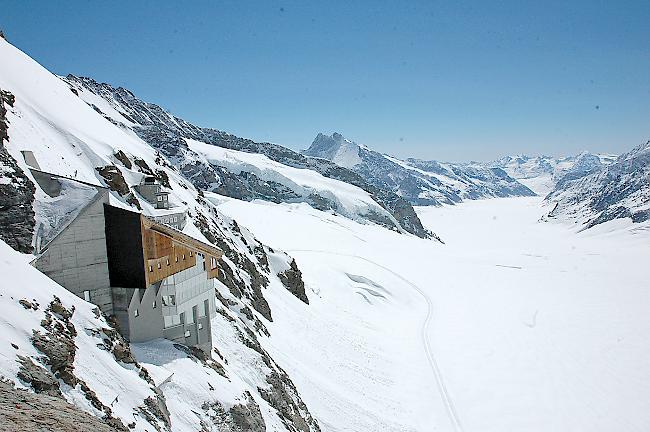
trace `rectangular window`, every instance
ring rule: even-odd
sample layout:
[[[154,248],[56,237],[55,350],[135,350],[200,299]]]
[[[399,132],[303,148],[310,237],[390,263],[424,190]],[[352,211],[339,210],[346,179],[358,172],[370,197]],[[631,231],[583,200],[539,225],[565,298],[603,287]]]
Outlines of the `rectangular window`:
[[[160,201],[158,202],[162,201],[162,196],[157,196],[157,201]]]
[[[217,268],[217,259],[213,257],[211,257],[211,269],[213,270]]]
[[[169,266],[170,264],[170,263],[169,259],[166,259],[166,265]]]
[[[203,329],[203,324],[201,323],[198,324],[198,329],[201,330]]]
[[[154,299],[152,307],[154,309],[156,309],[157,305],[157,303]]]
[[[161,264],[159,261],[157,264],[157,268],[160,269],[161,269]]]
[[[150,265],[149,268],[149,272],[153,272],[153,266]]]
[[[89,290],[84,290],[83,292],[84,300],[88,302],[90,302],[91,301],[90,292]]]
[[[186,330],[184,334],[185,339],[186,338],[190,337],[191,334],[189,330]]]
[[[179,260],[178,257],[179,256],[175,256],[175,261],[177,264]]]
[[[193,256],[193,252],[191,250],[189,253],[190,258],[191,257]]]
[[[135,309],[134,314],[135,317],[138,317],[139,316],[139,312],[138,309]]]
[[[175,304],[175,295],[164,295],[166,296],[162,296],[162,300],[163,306],[174,306]]]

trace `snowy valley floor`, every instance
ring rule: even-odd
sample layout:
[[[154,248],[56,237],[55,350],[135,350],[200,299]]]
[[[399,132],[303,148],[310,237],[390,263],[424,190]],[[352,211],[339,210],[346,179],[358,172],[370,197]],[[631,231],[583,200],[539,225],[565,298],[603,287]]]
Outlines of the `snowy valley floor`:
[[[281,301],[273,286],[267,295],[276,319],[269,327],[272,336],[261,342],[293,378],[304,399],[325,431],[579,431],[650,431],[650,315],[647,310],[650,300],[650,228],[616,221],[581,233],[567,224],[537,222],[545,210],[539,197],[474,201],[453,207],[417,209],[424,223],[447,241],[445,246],[316,211],[305,205],[277,205],[264,202],[248,203],[212,195],[220,210],[250,228],[260,240],[295,256],[310,291],[310,307]]]

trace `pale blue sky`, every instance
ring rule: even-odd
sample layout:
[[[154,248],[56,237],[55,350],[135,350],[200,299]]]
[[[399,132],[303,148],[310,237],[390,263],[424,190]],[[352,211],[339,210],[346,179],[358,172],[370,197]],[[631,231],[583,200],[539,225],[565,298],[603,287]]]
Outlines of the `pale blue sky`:
[[[199,125],[215,127],[244,137],[278,143],[296,149],[307,148],[317,133],[337,131],[358,142],[395,155],[446,160],[486,160],[513,153],[566,154],[583,150],[621,152],[650,138],[650,1],[550,1],[400,2],[379,1],[309,2],[305,1],[215,2],[97,2],[93,1],[41,2],[4,0],[0,12],[0,25],[9,40],[55,73],[84,75],[130,89],[137,95]]]

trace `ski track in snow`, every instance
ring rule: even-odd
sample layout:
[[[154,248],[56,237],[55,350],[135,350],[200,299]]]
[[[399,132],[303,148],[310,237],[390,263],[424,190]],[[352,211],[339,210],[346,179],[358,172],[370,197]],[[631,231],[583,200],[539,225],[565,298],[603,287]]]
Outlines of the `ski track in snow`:
[[[421,288],[391,269],[364,257],[358,255],[346,254],[323,250],[297,249],[286,250],[287,253],[320,253],[358,259],[366,262],[388,272],[408,285],[415,291],[425,300],[427,307],[426,317],[422,325],[420,335],[426,356],[432,372],[434,376],[439,393],[445,407],[451,423],[456,432],[464,432],[456,409],[453,400],[450,395],[445,384],[428,336],[429,328],[433,314],[433,303]]]

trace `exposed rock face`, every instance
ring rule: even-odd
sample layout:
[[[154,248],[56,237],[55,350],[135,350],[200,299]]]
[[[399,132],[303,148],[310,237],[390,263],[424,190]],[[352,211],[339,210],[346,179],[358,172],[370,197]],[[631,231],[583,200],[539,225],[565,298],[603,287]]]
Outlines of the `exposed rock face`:
[[[118,88],[86,78],[68,75],[65,79],[72,88],[84,88],[103,98],[110,104],[126,119],[135,124],[130,126],[137,135],[172,161],[183,175],[191,181],[195,187],[240,199],[263,199],[275,202],[295,202],[302,199],[284,186],[261,180],[251,173],[231,173],[221,167],[216,167],[206,163],[189,149],[185,139],[193,139],[221,147],[245,152],[262,154],[273,160],[292,167],[315,170],[324,176],[349,183],[359,187],[372,195],[373,199],[393,216],[399,225],[388,218],[372,220],[393,229],[402,229],[423,238],[431,237],[408,202],[391,191],[370,184],[352,170],[339,166],[330,161],[313,159],[276,144],[255,142],[214,129],[199,127],[168,113],[156,105],[142,101],[125,88]],[[326,197],[316,196],[306,201],[320,209],[337,209]]]
[[[117,430],[110,423],[93,416],[68,403],[60,397],[51,396],[46,393],[34,394],[24,390],[15,389],[9,382],[0,381],[0,429],[8,431],[59,432],[113,432]]]
[[[485,167],[478,164],[469,164],[445,163],[412,159],[401,161],[377,152],[346,139],[339,133],[335,133],[330,136],[319,133],[310,147],[302,153],[311,157],[329,160],[352,170],[373,186],[383,191],[391,191],[413,205],[429,205],[454,204],[465,199],[475,199],[487,197],[522,196],[535,195],[532,191],[509,176],[501,169]],[[401,217],[413,218],[413,216],[403,203],[399,203],[402,211],[396,213]],[[416,223],[411,219],[410,225]]]
[[[122,150],[118,150],[114,155],[116,159],[120,161],[127,169],[131,169],[133,165],[128,157]]]
[[[9,126],[6,115],[7,111],[6,105],[12,108],[15,101],[14,96],[10,93],[0,89],[0,238],[16,250],[26,253],[32,253],[32,244],[35,222],[33,206],[35,189],[34,185],[25,174],[4,146],[4,142],[9,140]]]
[[[233,406],[227,410],[218,402],[209,403],[205,403],[202,408],[214,423],[211,425],[203,424],[204,431],[208,431],[213,430],[212,426],[216,426],[216,429],[221,432],[266,432],[266,427],[259,407],[249,392],[245,392],[245,401],[239,404]]]
[[[29,384],[36,393],[43,393],[48,395],[62,397],[61,393],[59,383],[52,374],[46,369],[37,365],[30,359],[22,356],[18,356],[20,365],[20,369],[17,375],[20,380],[27,384]]]
[[[285,271],[278,274],[279,279],[283,284],[292,294],[305,303],[309,305],[309,301],[306,295],[304,282],[302,278],[302,274],[298,268],[294,258],[291,262],[289,269]]]
[[[109,165],[105,166],[96,168],[97,172],[103,177],[108,187],[112,190],[116,192],[121,196],[129,194],[130,190],[128,185],[126,182],[122,173],[117,166],[113,165]]]

